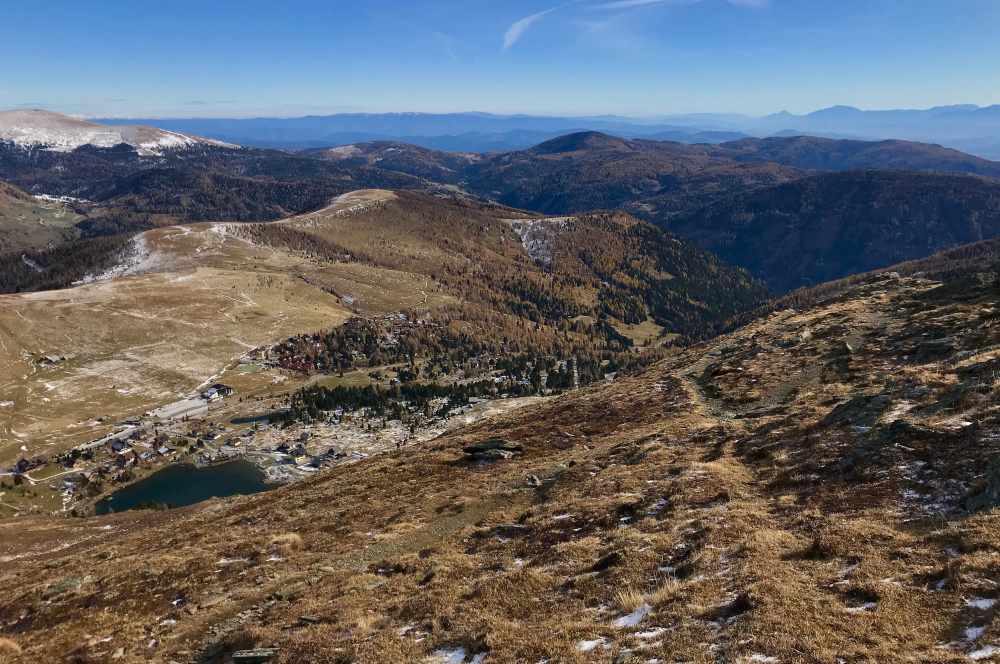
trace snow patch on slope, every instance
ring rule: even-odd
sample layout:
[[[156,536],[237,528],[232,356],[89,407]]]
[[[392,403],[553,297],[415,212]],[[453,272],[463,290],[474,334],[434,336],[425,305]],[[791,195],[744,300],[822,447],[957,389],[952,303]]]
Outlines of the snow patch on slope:
[[[551,268],[553,260],[553,244],[556,233],[568,228],[574,217],[559,217],[557,218],[523,219],[511,219],[507,221],[518,235],[523,246],[531,259],[541,266],[547,269]]]
[[[89,274],[72,285],[81,285],[104,281],[140,273],[148,271],[151,266],[152,253],[143,235],[135,236],[120,258],[120,262],[100,274]]]
[[[326,154],[329,158],[340,159],[347,159],[361,154],[362,152],[360,148],[355,145],[346,145],[327,149]]]

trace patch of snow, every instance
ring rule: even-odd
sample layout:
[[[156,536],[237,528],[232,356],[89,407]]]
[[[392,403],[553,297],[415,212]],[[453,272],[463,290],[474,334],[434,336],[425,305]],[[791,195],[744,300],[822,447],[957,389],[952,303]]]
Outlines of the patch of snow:
[[[987,610],[993,607],[996,603],[997,599],[987,598],[982,598],[978,597],[970,600],[966,600],[966,605],[971,608],[982,610]]]
[[[659,498],[645,513],[650,516],[656,516],[666,508],[669,504],[669,500],[665,498]]]
[[[986,630],[986,626],[970,626],[964,630],[964,637],[966,641],[974,641],[978,639]]]
[[[668,630],[664,628],[660,627],[655,627],[635,634],[635,637],[644,640],[651,640],[657,638]]]
[[[45,194],[39,194],[32,196],[36,199],[40,201],[52,203],[79,203],[86,204],[91,202],[85,199],[84,199],[67,196],[57,196]]]
[[[877,602],[868,602],[859,606],[846,608],[845,611],[849,613],[855,614],[873,611],[877,606]]]
[[[618,628],[628,628],[635,627],[651,613],[652,609],[650,605],[644,603],[631,613],[616,619],[612,624]]]
[[[149,260],[152,254],[145,239],[144,235],[136,235],[121,255],[120,262],[102,273],[87,275],[72,285],[81,285],[104,281],[140,273],[146,270],[149,266]]]
[[[592,640],[582,640],[577,643],[576,647],[578,651],[583,653],[590,652],[599,647],[606,648],[608,644],[607,638],[599,638]]]
[[[975,661],[983,660],[991,657],[997,654],[1000,654],[1000,648],[993,645],[988,645],[984,647],[967,654],[969,658]]]
[[[763,654],[754,653],[749,656],[746,661],[751,662],[766,664],[775,664],[780,661],[776,657],[763,655]]]
[[[467,658],[467,653],[464,647],[458,647],[454,648],[442,648],[435,651],[424,661],[428,664],[462,664],[466,662]],[[468,660],[469,664],[481,664],[485,661],[486,653],[479,653],[474,655]]]
[[[556,233],[567,228],[573,217],[562,217],[558,218],[524,219],[508,220],[512,228],[521,240],[522,245],[530,258],[544,268],[551,268],[553,257],[553,241]]]
[[[26,255],[21,256],[22,263],[37,273],[45,272],[43,268],[37,263]]]

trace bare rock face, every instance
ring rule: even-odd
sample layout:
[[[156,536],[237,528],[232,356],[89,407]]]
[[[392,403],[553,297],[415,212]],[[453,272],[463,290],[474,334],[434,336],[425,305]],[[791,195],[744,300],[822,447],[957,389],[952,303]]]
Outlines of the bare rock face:
[[[256,648],[258,649],[243,650],[233,653],[232,658],[233,663],[254,664],[260,664],[271,661],[277,657],[279,653],[278,649],[274,648]]]

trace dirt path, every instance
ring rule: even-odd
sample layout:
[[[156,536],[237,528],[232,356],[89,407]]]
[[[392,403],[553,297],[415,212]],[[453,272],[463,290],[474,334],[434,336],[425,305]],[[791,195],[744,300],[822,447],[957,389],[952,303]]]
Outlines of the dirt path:
[[[755,413],[763,413],[788,403],[798,391],[805,387],[818,384],[822,374],[822,365],[814,362],[788,380],[780,383],[768,391],[766,395],[750,403],[733,407],[725,401],[710,394],[704,374],[707,368],[721,356],[706,353],[695,362],[675,372],[673,376],[684,384],[695,400],[713,418],[729,422],[737,422]],[[844,340],[852,353],[858,351],[865,342],[866,337],[875,332],[884,325],[884,317],[881,312],[874,310],[867,301],[864,310],[856,317],[862,325]],[[765,353],[779,353],[783,350],[769,343],[763,346]]]

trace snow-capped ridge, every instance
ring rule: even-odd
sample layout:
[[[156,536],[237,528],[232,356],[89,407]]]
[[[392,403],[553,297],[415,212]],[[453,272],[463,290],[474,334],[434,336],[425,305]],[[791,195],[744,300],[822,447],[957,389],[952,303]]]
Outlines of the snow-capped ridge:
[[[10,142],[22,147],[37,148],[55,152],[70,152],[85,145],[101,148],[109,148],[124,143],[134,147],[140,156],[161,156],[164,151],[186,149],[200,144],[234,148],[238,146],[210,139],[190,136],[149,126],[135,125],[112,126],[102,125],[78,118],[38,109],[24,110],[0,111],[0,142]]]

